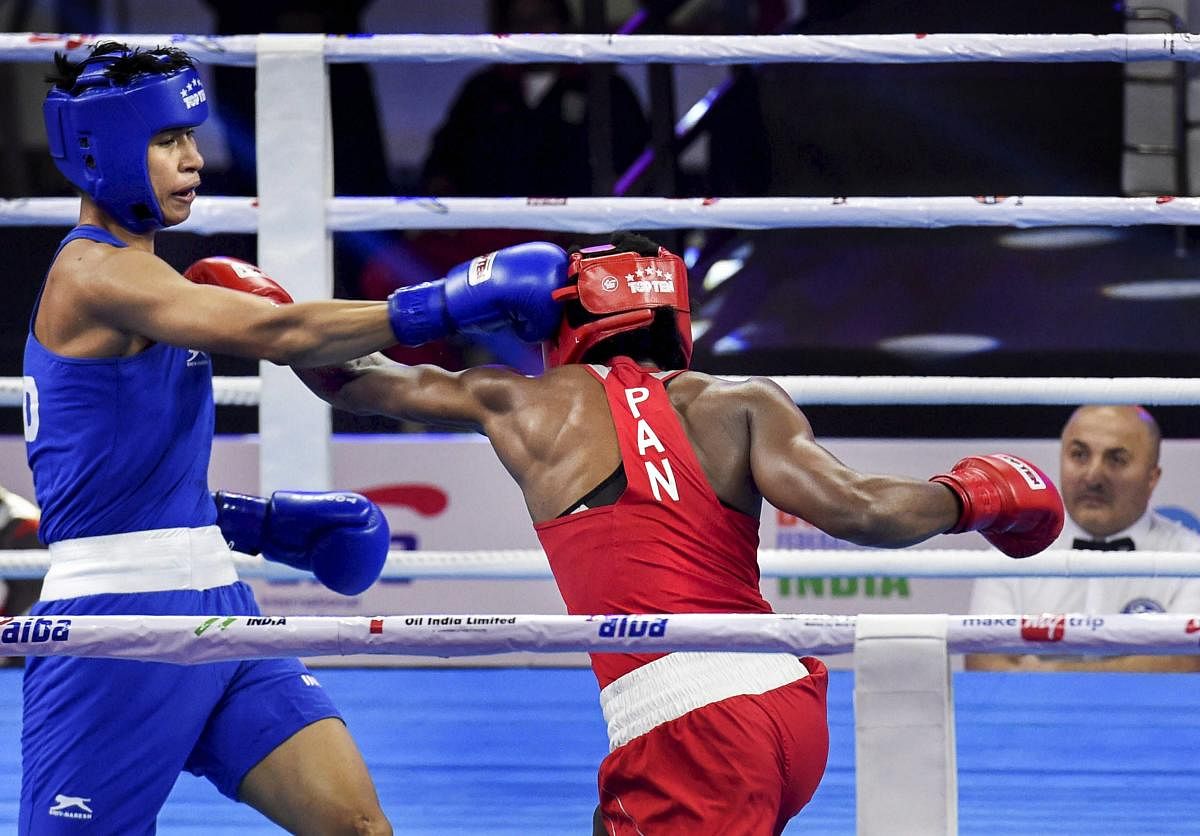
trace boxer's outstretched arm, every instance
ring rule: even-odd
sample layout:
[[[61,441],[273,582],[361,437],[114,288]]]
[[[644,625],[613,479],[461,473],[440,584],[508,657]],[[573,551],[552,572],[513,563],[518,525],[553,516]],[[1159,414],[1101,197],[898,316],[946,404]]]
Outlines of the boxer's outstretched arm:
[[[509,413],[514,408],[516,389],[529,380],[511,369],[491,367],[478,367],[459,372],[450,372],[432,365],[409,366],[397,363],[380,354],[374,354],[337,366],[294,370],[299,378],[317,395],[338,409],[359,414],[374,414],[442,426],[484,432],[488,419]]]
[[[965,457],[947,473],[935,475],[928,483],[901,477],[862,474],[842,464],[813,440],[811,427],[783,390],[768,380],[750,382],[748,405],[752,477],[763,495],[774,505],[807,520],[831,535],[862,545],[899,547],[920,542],[937,533],[976,531],[1007,556],[1018,558],[1031,556],[1049,547],[1063,527],[1064,508],[1056,487],[1037,466],[1007,453]]]
[[[89,319],[159,342],[201,350],[267,360],[285,365],[316,365],[341,362],[396,343],[385,303],[338,300],[278,305],[263,296],[193,283],[152,254],[127,248],[99,260],[85,271],[70,271],[82,280],[73,283],[72,294],[76,311]]]
[[[773,506],[806,520],[834,537],[861,545],[899,547],[917,543],[953,527],[959,516],[959,505],[951,491],[938,484],[909,478],[861,473],[843,464],[815,441],[810,424],[783,389],[767,379],[748,380],[745,403],[750,436],[750,457],[752,476],[760,492]]]

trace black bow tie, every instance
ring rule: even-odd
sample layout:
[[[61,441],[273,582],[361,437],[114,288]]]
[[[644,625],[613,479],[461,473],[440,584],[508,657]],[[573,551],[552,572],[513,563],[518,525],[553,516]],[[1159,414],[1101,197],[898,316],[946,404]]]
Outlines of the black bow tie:
[[[1129,537],[1122,537],[1107,542],[1077,538],[1073,540],[1072,549],[1081,550],[1116,551],[1131,551],[1136,549],[1133,540]]]

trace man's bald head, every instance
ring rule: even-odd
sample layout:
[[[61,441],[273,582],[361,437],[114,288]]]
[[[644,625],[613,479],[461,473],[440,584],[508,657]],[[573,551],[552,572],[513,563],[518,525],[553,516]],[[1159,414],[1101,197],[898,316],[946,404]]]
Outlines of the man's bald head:
[[[1095,537],[1107,537],[1129,527],[1146,512],[1152,492],[1162,474],[1158,464],[1162,434],[1155,419],[1143,407],[1131,405],[1088,405],[1079,408],[1071,415],[1062,432],[1060,487],[1068,514],[1079,527]]]

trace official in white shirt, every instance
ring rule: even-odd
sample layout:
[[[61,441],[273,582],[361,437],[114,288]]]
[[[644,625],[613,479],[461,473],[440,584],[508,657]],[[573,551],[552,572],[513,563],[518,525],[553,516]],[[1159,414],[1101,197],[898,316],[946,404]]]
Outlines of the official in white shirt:
[[[1161,433],[1155,419],[1141,406],[1082,406],[1072,414],[1062,432],[1060,487],[1068,515],[1063,531],[1051,549],[1091,549],[1111,552],[1114,561],[1135,550],[1200,552],[1200,534],[1149,509],[1149,501],[1162,473],[1159,461]],[[1082,613],[1097,614],[1164,612],[1200,613],[1200,578],[1059,578],[982,578],[974,584],[970,610],[974,614],[1002,614]],[[1037,670],[1200,671],[1200,655],[1085,657],[985,654],[968,654],[965,666],[971,670]]]

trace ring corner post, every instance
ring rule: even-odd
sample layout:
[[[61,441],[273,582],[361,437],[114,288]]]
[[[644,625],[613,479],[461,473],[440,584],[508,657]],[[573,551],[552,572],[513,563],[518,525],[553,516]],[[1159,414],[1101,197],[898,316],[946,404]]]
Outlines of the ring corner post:
[[[332,241],[326,218],[327,204],[332,196],[332,140],[330,98],[324,35],[266,35],[258,35],[256,69],[256,146],[259,210],[258,243],[259,263],[268,274],[285,278],[287,290],[299,301],[332,298]],[[311,395],[290,370],[264,362],[259,365],[263,384],[259,410],[261,492],[267,495],[278,489],[329,490],[332,480],[330,407]]]
[[[957,779],[953,695],[947,643],[947,619],[946,615],[877,614],[858,616],[855,640],[855,684],[854,688],[857,832],[861,836],[896,834],[898,822],[905,822],[904,833],[957,835]]]

